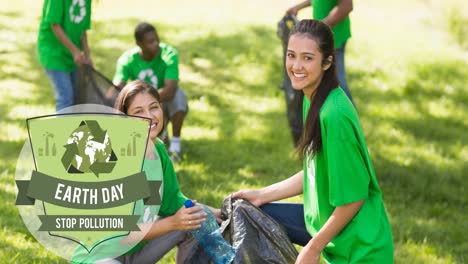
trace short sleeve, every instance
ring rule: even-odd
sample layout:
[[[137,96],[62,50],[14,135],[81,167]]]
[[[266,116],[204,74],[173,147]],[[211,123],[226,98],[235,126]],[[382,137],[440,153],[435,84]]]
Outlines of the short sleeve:
[[[181,193],[178,181],[174,169],[172,162],[169,157],[165,149],[164,143],[158,141],[156,145],[157,150],[160,157],[162,166],[164,183],[163,198],[159,212],[159,216],[169,216],[175,214],[177,211],[184,203],[187,198]]]
[[[178,53],[176,49],[172,48],[168,50],[166,54],[163,54],[162,58],[166,65],[166,68],[164,76],[164,80],[179,80],[179,69],[178,65],[179,65]]]
[[[117,62],[115,76],[114,74],[113,83],[116,84],[117,84],[121,82],[127,82],[130,78],[130,72],[127,54],[123,54],[118,60]]]
[[[340,206],[361,200],[367,198],[368,194],[370,179],[370,174],[367,168],[363,152],[356,134],[355,124],[344,116],[335,115],[328,124],[327,131],[326,140],[323,145],[326,157],[329,181],[329,200],[331,205],[335,206]]]
[[[339,206],[347,204],[367,198],[368,194],[370,176],[366,168],[364,160],[359,154],[359,150],[355,143],[354,143],[349,140],[340,140],[342,141],[329,142],[329,144],[334,145],[327,153],[329,182],[329,195],[330,203],[334,206]]]
[[[55,24],[62,24],[64,20],[64,16],[65,2],[64,0],[49,0],[44,2],[43,18],[42,18],[46,23]]]
[[[90,1],[87,1],[87,11],[88,15],[86,17],[84,26],[84,30],[88,30],[91,29],[91,24],[92,8],[92,0],[88,0]]]

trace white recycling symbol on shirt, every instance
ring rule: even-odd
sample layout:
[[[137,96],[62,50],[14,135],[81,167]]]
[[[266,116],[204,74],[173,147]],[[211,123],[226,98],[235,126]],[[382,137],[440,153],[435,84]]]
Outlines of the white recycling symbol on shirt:
[[[70,18],[73,23],[78,24],[85,18],[86,14],[86,7],[85,0],[73,0],[72,4],[69,11],[70,13]],[[78,6],[79,10],[79,14],[77,16],[74,11],[77,6]]]
[[[156,75],[155,77],[153,70],[151,69],[148,69],[140,71],[138,75],[138,79],[142,80],[146,80],[148,78],[150,81],[152,86],[157,89],[158,87],[158,80]]]

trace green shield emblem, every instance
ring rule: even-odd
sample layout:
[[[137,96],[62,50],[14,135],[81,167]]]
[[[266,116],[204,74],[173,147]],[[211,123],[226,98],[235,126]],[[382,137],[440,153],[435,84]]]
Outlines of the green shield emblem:
[[[27,122],[35,168],[29,181],[17,181],[18,191],[17,205],[28,205],[41,203],[43,207],[43,215],[37,215],[41,223],[38,232],[46,232],[59,241],[64,239],[74,241],[73,258],[80,262],[94,261],[98,259],[118,256],[133,248],[140,241],[135,241],[125,244],[120,242],[131,232],[140,231],[138,223],[154,221],[158,213],[161,200],[162,169],[153,144],[148,142],[149,120],[115,114],[79,113],[48,116],[28,119]]]

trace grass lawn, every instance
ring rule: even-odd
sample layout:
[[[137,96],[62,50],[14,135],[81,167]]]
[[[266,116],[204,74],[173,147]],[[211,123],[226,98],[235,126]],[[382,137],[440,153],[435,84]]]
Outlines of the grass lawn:
[[[352,15],[353,38],[348,42],[346,59],[349,86],[353,94],[393,229],[396,263],[468,263],[468,215],[467,211],[468,169],[468,51],[467,30],[468,14],[463,11],[461,0],[439,1],[356,1]],[[183,129],[183,146],[185,160],[175,166],[182,189],[187,196],[218,208],[225,195],[242,188],[257,188],[282,180],[301,169],[301,162],[292,153],[293,147],[285,112],[284,94],[278,88],[282,80],[282,59],[280,42],[276,35],[276,24],[287,8],[297,2],[292,0],[220,1],[213,0],[195,1],[101,0],[94,3],[92,30],[88,34],[95,67],[112,79],[116,60],[122,52],[134,45],[133,30],[138,21],[146,20],[155,24],[163,41],[175,46],[179,50],[181,85],[189,97],[190,112]],[[17,157],[27,138],[25,118],[53,113],[55,103],[49,81],[37,61],[36,40],[42,1],[17,0],[0,2],[0,128],[0,263],[61,263],[65,261],[50,253],[34,239],[24,225],[14,203],[16,194],[14,180]],[[174,263],[174,250],[160,263]],[[310,16],[310,9],[299,14],[303,19]],[[300,202],[302,197],[294,197],[290,201]]]

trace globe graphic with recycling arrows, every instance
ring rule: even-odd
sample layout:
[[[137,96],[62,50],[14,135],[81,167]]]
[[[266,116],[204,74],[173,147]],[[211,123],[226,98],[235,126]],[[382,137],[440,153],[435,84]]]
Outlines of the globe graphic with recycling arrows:
[[[97,122],[93,120],[87,120],[81,122],[78,128],[73,131],[67,141],[65,146],[66,150],[61,160],[68,173],[94,173],[98,178],[100,173],[110,173],[116,164],[117,158],[114,151],[113,152],[111,141],[106,130],[103,130]]]

